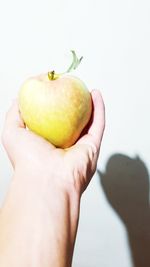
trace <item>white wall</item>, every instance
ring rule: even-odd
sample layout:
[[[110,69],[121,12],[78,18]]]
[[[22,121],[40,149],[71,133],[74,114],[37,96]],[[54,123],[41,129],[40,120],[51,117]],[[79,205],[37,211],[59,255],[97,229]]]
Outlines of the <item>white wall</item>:
[[[74,48],[79,55],[83,55],[84,59],[76,74],[91,88],[97,88],[101,90],[105,101],[107,123],[100,156],[98,163],[98,170],[82,199],[80,222],[75,251],[73,267],[132,267],[150,267],[150,238],[149,183],[150,157],[150,128],[149,124],[150,78],[150,6],[149,0],[104,0],[78,0],[74,1],[70,0],[28,0],[24,1],[16,0],[12,1],[6,0],[0,3],[0,129],[2,129],[5,113],[10,105],[11,101],[17,94],[21,83],[29,76],[50,70],[55,67],[59,71],[64,70],[70,62],[70,50]],[[3,200],[12,172],[11,166],[1,146],[0,151],[0,199]]]

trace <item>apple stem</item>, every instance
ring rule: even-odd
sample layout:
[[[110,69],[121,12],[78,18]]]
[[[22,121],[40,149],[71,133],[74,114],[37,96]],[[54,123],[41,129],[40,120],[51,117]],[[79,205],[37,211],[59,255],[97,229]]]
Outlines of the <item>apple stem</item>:
[[[57,76],[59,75],[55,75],[55,71],[54,70],[50,72],[48,72],[48,76],[49,80],[53,80],[57,79]]]
[[[66,72],[58,74],[56,74],[54,70],[50,72],[48,72],[48,76],[49,80],[55,80],[61,76],[61,75],[71,72],[71,71],[76,69],[79,65],[81,62],[83,58],[83,57],[78,58],[74,50],[71,50],[73,58],[72,62],[70,66],[67,70]]]
[[[51,79],[54,80],[55,73],[54,69],[51,73]]]
[[[73,56],[73,60],[71,65],[70,66],[67,70],[66,73],[72,72],[71,71],[76,69],[79,65],[81,62],[83,58],[84,57],[78,58],[74,50],[71,50]]]

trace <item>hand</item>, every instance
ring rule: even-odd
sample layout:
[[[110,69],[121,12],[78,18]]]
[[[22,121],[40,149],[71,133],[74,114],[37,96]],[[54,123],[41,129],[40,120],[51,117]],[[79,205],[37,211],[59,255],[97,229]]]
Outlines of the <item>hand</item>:
[[[93,102],[93,115],[89,126],[86,133],[71,147],[67,149],[59,149],[54,146],[41,137],[26,129],[25,125],[20,116],[17,100],[14,102],[7,115],[2,137],[3,143],[14,168],[14,178],[11,184],[4,207],[3,207],[0,218],[0,266],[39,266],[46,267],[51,266],[62,267],[71,266],[73,252],[78,223],[80,206],[80,196],[87,186],[91,178],[95,171],[104,128],[104,106],[102,98],[98,91],[93,91],[91,94]],[[18,253],[18,246],[19,248],[19,256]]]
[[[2,141],[14,168],[16,172],[18,170],[25,173],[30,172],[34,176],[41,175],[42,177],[46,176],[53,180],[58,186],[62,186],[70,190],[71,185],[80,195],[85,190],[93,175],[96,169],[97,161],[104,129],[105,120],[104,115],[104,104],[99,91],[95,90],[91,93],[93,104],[93,116],[89,127],[84,135],[71,147],[67,149],[59,149],[44,139],[27,129],[20,115],[17,101],[15,101],[10,109],[7,113],[2,137]]]

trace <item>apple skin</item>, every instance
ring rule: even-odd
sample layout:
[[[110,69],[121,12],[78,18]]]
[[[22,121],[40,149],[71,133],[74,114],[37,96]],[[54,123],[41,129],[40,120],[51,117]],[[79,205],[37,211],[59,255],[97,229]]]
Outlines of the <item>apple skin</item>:
[[[92,102],[90,93],[87,88],[85,84],[78,78],[70,75],[63,75],[58,78],[54,80],[50,80],[47,74],[43,74],[35,77],[30,78],[24,82],[20,89],[19,94],[19,108],[23,119],[27,127],[35,133],[43,137],[49,141],[57,147],[62,148],[67,148],[74,144],[89,121],[91,116],[92,110]]]

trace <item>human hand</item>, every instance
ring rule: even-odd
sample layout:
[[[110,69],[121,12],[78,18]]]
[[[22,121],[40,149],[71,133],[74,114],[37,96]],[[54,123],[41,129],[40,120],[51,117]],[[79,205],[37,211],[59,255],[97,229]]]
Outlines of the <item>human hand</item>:
[[[86,188],[95,171],[104,129],[104,106],[102,98],[98,90],[91,93],[93,104],[93,112],[90,124],[86,131],[73,146],[67,149],[61,149],[57,148],[41,137],[26,129],[24,123],[20,117],[18,103],[15,101],[7,114],[2,137],[2,141],[14,168],[14,176],[0,220],[0,266],[27,266],[31,265],[44,267],[51,266],[59,266],[57,267],[71,266],[73,252],[77,229],[79,216],[80,198],[82,193]],[[18,246],[21,250],[18,256]]]
[[[85,190],[93,175],[96,169],[97,161],[104,129],[105,120],[104,109],[104,104],[99,91],[95,90],[91,93],[93,104],[93,115],[91,122],[87,131],[74,145],[67,149],[63,149],[57,148],[53,145],[41,137],[26,129],[26,127],[19,113],[19,109],[17,101],[15,101],[10,109],[7,113],[2,137],[2,141],[5,148],[15,170],[24,173],[29,173],[33,176],[48,177],[51,181],[59,186],[64,187],[69,191],[72,186],[80,195]]]

